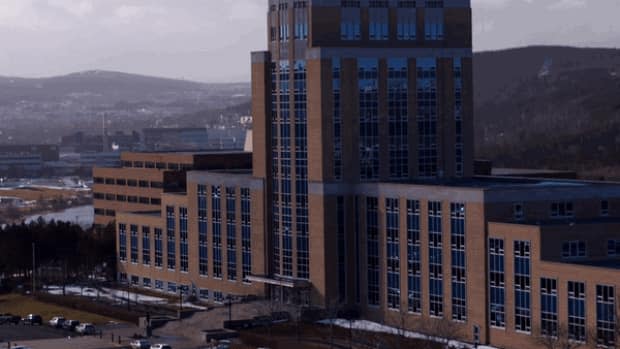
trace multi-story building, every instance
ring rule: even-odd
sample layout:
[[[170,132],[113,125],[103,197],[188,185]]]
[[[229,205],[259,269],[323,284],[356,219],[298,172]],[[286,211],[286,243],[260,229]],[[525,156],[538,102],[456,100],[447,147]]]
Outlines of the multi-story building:
[[[568,336],[573,341],[610,346],[617,342],[620,277],[620,184],[566,180],[483,177],[473,176],[473,143],[471,13],[469,0],[422,1],[270,0],[268,15],[269,51],[252,53],[253,133],[253,167],[235,171],[188,171],[186,193],[162,193],[161,206],[151,212],[117,214],[119,277],[134,284],[176,293],[180,284],[207,298],[220,302],[225,295],[255,294],[322,307],[355,307],[363,318],[416,330],[420,323],[452,322],[464,340],[507,348],[538,347],[535,338]]]
[[[186,171],[197,169],[231,169],[251,167],[251,154],[243,152],[214,152],[159,152],[121,153],[119,167],[94,167],[93,172],[94,222],[96,226],[104,226],[114,221],[117,212],[133,212],[159,210],[162,201],[161,194],[167,192],[184,192],[186,187]]]

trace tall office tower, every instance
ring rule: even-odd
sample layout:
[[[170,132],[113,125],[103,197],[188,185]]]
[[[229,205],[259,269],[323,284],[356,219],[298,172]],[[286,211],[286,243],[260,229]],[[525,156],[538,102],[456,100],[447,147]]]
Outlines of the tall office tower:
[[[472,60],[471,10],[469,0],[418,1],[404,0],[270,0],[268,16],[268,51],[252,53],[252,75],[254,130],[254,176],[265,180],[266,221],[270,276],[275,281],[289,280],[312,285],[312,301],[324,305],[333,300],[352,303],[360,296],[355,259],[361,257],[345,251],[359,250],[356,225],[358,212],[368,213],[373,203],[364,201],[362,209],[359,197],[381,191],[380,182],[436,182],[473,175]],[[372,255],[372,234],[368,233],[368,254]],[[376,264],[368,263],[369,271],[379,267],[378,254]],[[371,283],[373,272],[367,275]]]

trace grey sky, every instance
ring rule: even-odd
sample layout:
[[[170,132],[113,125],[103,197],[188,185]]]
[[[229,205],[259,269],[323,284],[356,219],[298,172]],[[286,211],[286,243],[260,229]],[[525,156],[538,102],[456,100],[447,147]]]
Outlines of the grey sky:
[[[0,75],[21,76],[47,76],[92,69],[102,69],[205,81],[244,81],[249,79],[249,51],[265,49],[266,45],[265,12],[267,0],[0,0]],[[474,14],[474,45],[476,51],[536,44],[620,47],[620,0],[473,0]]]

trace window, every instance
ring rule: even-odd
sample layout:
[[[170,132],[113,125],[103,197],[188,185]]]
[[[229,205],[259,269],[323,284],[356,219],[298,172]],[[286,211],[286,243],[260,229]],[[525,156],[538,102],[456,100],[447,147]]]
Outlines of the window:
[[[126,184],[126,180],[124,179],[116,179],[116,185],[123,186],[127,185]]]
[[[149,186],[149,181],[144,180],[140,180],[139,183],[139,187],[144,188],[148,188]]]
[[[466,274],[466,257],[465,214],[465,204],[459,203],[451,203],[451,254],[452,296],[452,320],[463,321],[467,320],[467,309],[466,286],[467,277]]]
[[[164,282],[160,280],[155,280],[155,289],[161,291],[163,291],[164,287]]]
[[[159,188],[157,189],[163,188],[163,182],[155,181],[151,181],[150,183],[150,187],[153,188]]]
[[[514,273],[515,311],[515,330],[529,333],[531,330],[531,280],[530,245],[530,241],[514,241],[514,264],[515,268]]]
[[[334,164],[333,162],[334,170],[334,179],[338,181],[342,179],[342,172],[343,168],[342,159],[342,122],[341,99],[341,67],[340,58],[336,57],[332,59],[332,72],[333,104],[333,135],[334,139],[333,142]]]
[[[208,223],[207,214],[208,210],[207,203],[208,203],[207,196],[207,186],[202,184],[197,187],[198,199],[198,234],[199,266],[199,274],[202,276],[208,276],[208,236],[207,238]]]
[[[278,13],[279,17],[279,37],[280,41],[287,41],[289,40],[289,36],[288,5],[287,3],[280,3],[279,5],[279,9]]]
[[[519,221],[523,220],[524,218],[524,210],[523,203],[516,203],[514,204],[513,205],[513,216],[514,220]]]
[[[236,196],[235,188],[231,187],[226,189],[226,204],[227,238],[227,277],[229,281],[235,281],[237,272],[237,262],[236,253],[237,249],[236,234]]]
[[[379,285],[380,281],[379,258],[379,237],[378,214],[378,202],[377,198],[367,197],[366,202],[366,226],[367,248],[368,287],[368,304],[374,306],[379,306]]]
[[[408,64],[407,59],[398,59],[388,59],[388,110],[389,132],[389,148],[390,178],[395,179],[403,179],[408,178],[409,174],[409,151],[408,122],[409,118],[408,103]]]
[[[115,179],[111,178],[106,178],[105,180],[105,184],[108,185],[114,185],[115,183]]]
[[[399,8],[397,14],[397,40],[416,40],[417,36],[417,22],[416,1],[399,1],[398,4]]]
[[[181,272],[188,272],[189,268],[189,261],[188,230],[188,209],[184,207],[179,207],[179,220],[180,254],[180,268]]]
[[[154,229],[155,247],[155,254],[154,258],[155,263],[155,267],[160,268],[162,267],[163,263],[163,250],[162,229],[156,228]]]
[[[301,279],[309,279],[309,261],[308,206],[308,167],[307,124],[307,72],[306,61],[302,60],[296,60],[294,68],[295,143],[295,198],[296,226],[295,224],[297,255],[297,277]],[[287,194],[288,188],[282,190],[283,194]],[[285,209],[288,209],[289,204],[285,202]]]
[[[562,245],[562,258],[579,258],[586,257],[586,243],[583,241],[565,241]]]
[[[358,59],[358,78],[359,100],[359,128],[360,136],[359,143],[360,179],[363,181],[370,181],[377,180],[379,176],[379,141],[378,128],[379,120],[378,101],[379,97],[378,90],[378,63],[376,59]]]
[[[369,40],[389,40],[389,26],[388,1],[382,1],[374,0],[369,3],[370,6],[369,11]]]
[[[127,185],[132,187],[136,187],[137,185],[137,181],[135,180],[127,180]]]
[[[251,276],[252,268],[252,260],[251,237],[252,234],[251,229],[251,203],[250,188],[241,188],[241,221],[242,255],[242,279],[247,282],[247,277]]]
[[[360,1],[342,0],[341,19],[341,24],[340,29],[341,39],[349,41],[354,40],[361,40],[361,22]]]
[[[169,293],[173,293],[176,294],[177,290],[177,284],[172,282],[168,282],[167,285],[167,290]]]
[[[307,1],[294,1],[294,18],[295,22],[294,33],[294,38],[298,40],[304,40],[308,38],[308,18]]]
[[[609,201],[605,200],[603,200],[602,202],[601,200],[600,215],[604,217],[609,216]]]
[[[145,162],[145,168],[149,168],[150,169],[155,168],[155,163],[153,162],[147,162],[149,161]]]
[[[418,138],[418,171],[420,177],[436,177],[438,174],[438,149],[437,126],[437,115],[438,111],[437,102],[437,79],[436,62],[435,58],[417,58],[417,124],[419,137]]]
[[[126,224],[119,224],[118,233],[119,231],[119,236],[118,240],[119,244],[119,260],[124,263],[127,259],[127,237]]]
[[[130,281],[131,279],[131,285],[134,286],[138,286],[140,280],[138,276],[131,276]]]
[[[212,193],[211,197],[212,199],[212,230],[213,262],[213,276],[216,278],[222,278],[222,253],[221,248],[222,248],[221,225],[221,188],[218,186],[211,186]]]
[[[551,217],[554,218],[574,218],[573,203],[571,202],[555,202],[551,204]]]
[[[142,262],[145,266],[149,266],[151,262],[150,249],[150,228],[145,226],[143,227],[142,228]]]
[[[417,314],[421,313],[422,292],[421,283],[421,254],[420,231],[420,203],[416,200],[407,200],[407,262],[408,268],[407,272],[408,278],[408,311]]]
[[[505,261],[504,240],[492,238],[489,241],[488,261],[489,259],[489,286],[490,302],[489,306],[490,316],[490,326],[498,328],[505,328]]]
[[[169,270],[175,270],[176,266],[175,236],[175,208],[169,205],[166,209],[167,225],[166,223],[167,237],[167,266]]]
[[[558,304],[557,283],[557,279],[541,278],[541,332],[542,336],[558,337]]]
[[[142,168],[144,167],[144,163],[141,161],[134,161],[133,163],[133,167],[136,168]]]
[[[462,178],[464,174],[464,145],[463,122],[463,110],[462,106],[463,102],[463,92],[462,69],[462,64],[460,56],[453,59],[454,94],[454,109],[455,131],[455,175]]]
[[[143,278],[143,287],[146,288],[151,288],[151,279],[149,278]]]
[[[598,285],[596,287],[596,298],[597,320],[596,325],[597,323],[596,333],[598,345],[609,347],[614,347],[617,341],[616,334],[616,320],[617,316],[616,312],[615,295],[615,290],[614,286]]]
[[[443,277],[442,238],[442,213],[441,202],[428,201],[428,208],[429,244],[429,288],[430,310],[430,315],[436,317],[443,317]]]
[[[608,240],[608,255],[609,257],[613,257],[620,256],[620,240]]]
[[[104,184],[105,181],[104,178],[100,177],[94,177],[93,180],[94,184]]]
[[[585,283],[580,282],[568,281],[568,333],[569,339],[580,342],[586,342],[586,304]]]
[[[400,255],[399,222],[399,199],[386,198],[386,246],[387,268],[387,304],[389,309],[400,310]]]
[[[443,5],[443,1],[426,1],[425,17],[425,21],[424,25],[425,29],[425,39],[428,41],[435,41],[444,39],[444,25],[445,23]]]
[[[339,302],[344,302],[346,298],[346,250],[345,223],[345,204],[343,196],[337,196],[337,230],[338,252],[338,280]]]
[[[209,290],[207,289],[200,289],[199,292],[199,298],[204,301],[207,301],[209,298]]]
[[[223,303],[225,300],[225,295],[220,291],[214,291],[213,294],[214,301],[217,303]]]

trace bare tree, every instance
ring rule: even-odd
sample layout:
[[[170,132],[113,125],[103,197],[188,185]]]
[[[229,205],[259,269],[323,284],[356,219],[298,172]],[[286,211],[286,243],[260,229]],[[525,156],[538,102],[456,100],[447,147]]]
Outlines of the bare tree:
[[[546,349],[574,349],[585,348],[587,347],[585,339],[583,342],[572,339],[571,338],[568,328],[566,324],[559,324],[555,331],[544,330],[541,328],[535,330],[532,337],[533,342],[537,345]],[[548,333],[550,332],[556,332],[554,333]]]
[[[445,318],[439,319],[429,319],[420,324],[420,328],[429,338],[425,345],[428,349],[434,347],[432,342],[441,343],[444,348],[449,348],[450,342],[464,339],[462,324],[458,323]]]

